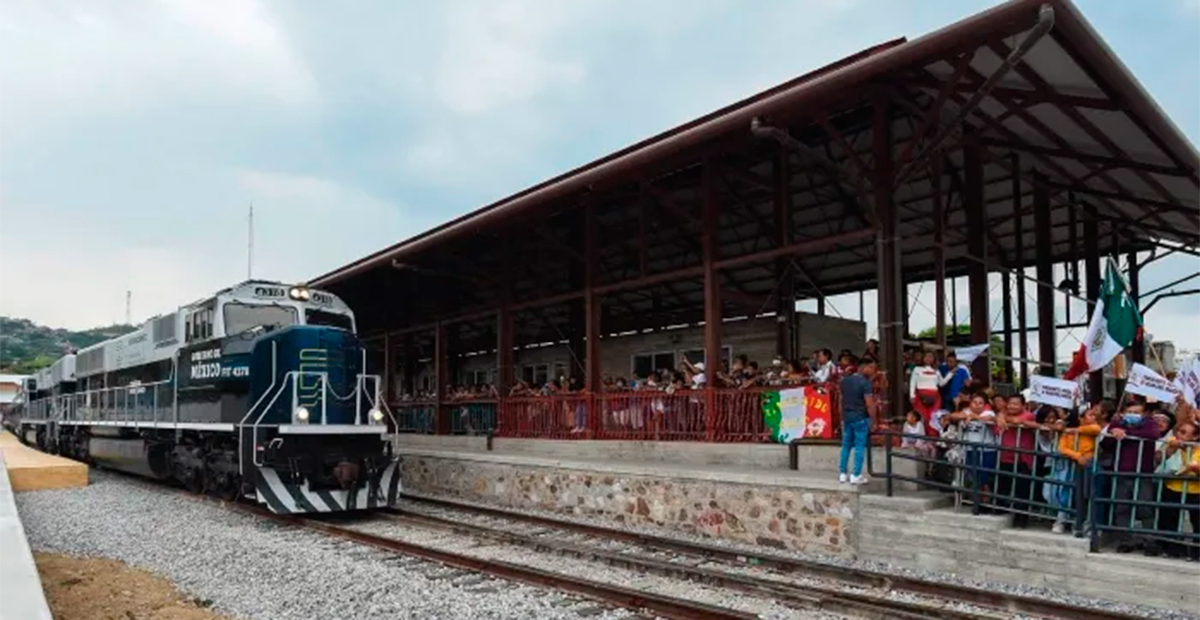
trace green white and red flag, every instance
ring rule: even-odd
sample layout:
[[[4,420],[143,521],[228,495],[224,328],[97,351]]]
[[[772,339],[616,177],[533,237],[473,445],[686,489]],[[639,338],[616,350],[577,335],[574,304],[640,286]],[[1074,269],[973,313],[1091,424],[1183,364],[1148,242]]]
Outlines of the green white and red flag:
[[[1142,318],[1123,278],[1111,257],[1107,263],[1105,279],[1091,319],[1088,331],[1064,378],[1070,380],[1086,373],[1101,370],[1135,341],[1143,326]]]

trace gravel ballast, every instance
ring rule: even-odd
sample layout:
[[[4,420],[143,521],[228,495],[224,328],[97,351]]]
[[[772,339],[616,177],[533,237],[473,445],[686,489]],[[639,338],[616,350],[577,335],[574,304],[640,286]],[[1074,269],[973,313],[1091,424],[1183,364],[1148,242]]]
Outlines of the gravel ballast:
[[[942,572],[916,570],[870,560],[851,560],[830,556],[807,554],[795,551],[772,549],[663,528],[602,520],[586,516],[534,509],[515,509],[506,507],[505,510],[553,519],[625,530],[740,551],[750,554],[770,554],[887,574],[902,575],[935,582],[950,583],[1039,598],[1159,620],[1200,620],[1200,615],[1183,610],[1170,610],[1078,596],[1061,591],[1026,585],[1018,585],[1000,582],[985,582]],[[450,519],[487,519],[477,515],[469,515],[460,510],[433,506],[414,501],[402,501],[400,507],[405,510]],[[468,505],[473,503],[460,498],[447,497],[444,499]],[[491,507],[485,504],[477,505]]]
[[[189,595],[212,602],[215,611],[246,620],[413,618],[431,619],[572,618],[589,617],[603,620],[634,617],[632,612],[605,608],[598,603],[556,592],[466,572],[273,523],[103,472],[93,472],[91,486],[79,489],[22,493],[16,499],[31,545],[35,550],[75,556],[112,558],[165,577]]]

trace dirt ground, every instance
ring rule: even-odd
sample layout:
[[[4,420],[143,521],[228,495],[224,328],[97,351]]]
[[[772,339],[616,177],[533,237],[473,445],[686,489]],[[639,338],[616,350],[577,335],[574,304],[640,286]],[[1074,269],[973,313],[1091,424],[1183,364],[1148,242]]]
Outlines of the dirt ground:
[[[121,562],[105,559],[77,558],[53,554],[35,553],[35,559],[52,613],[56,620],[231,620],[210,610],[211,602],[193,599],[180,592],[167,580],[148,572],[132,568]]]

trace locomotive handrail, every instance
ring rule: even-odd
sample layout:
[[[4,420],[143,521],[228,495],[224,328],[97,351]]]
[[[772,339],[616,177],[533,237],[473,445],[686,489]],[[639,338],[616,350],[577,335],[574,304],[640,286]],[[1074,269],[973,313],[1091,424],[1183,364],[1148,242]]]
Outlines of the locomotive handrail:
[[[252,425],[252,441],[251,446],[253,454],[253,461],[255,466],[261,466],[258,460],[257,451],[252,449],[257,445],[257,435],[259,426],[262,418],[268,410],[272,407],[287,385],[289,380],[295,381],[293,375],[298,371],[289,371],[284,375],[284,380],[275,391],[275,395],[271,399],[262,409]],[[241,445],[241,433],[239,429],[239,470],[244,476],[244,446]],[[262,395],[256,405],[260,404],[269,392],[269,390]],[[247,414],[246,419],[253,413],[253,407]]]

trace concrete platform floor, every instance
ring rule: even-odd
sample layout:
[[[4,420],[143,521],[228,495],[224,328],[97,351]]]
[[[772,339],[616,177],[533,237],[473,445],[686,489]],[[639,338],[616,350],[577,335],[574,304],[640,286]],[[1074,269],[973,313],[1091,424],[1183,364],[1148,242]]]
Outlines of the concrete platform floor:
[[[21,444],[16,437],[6,432],[0,432],[0,452],[7,464],[9,482],[14,492],[83,487],[88,484],[88,465],[60,457],[46,454]]]
[[[24,529],[16,509],[14,494],[6,468],[4,452],[0,452],[0,620],[51,620],[52,616],[46,601],[37,568],[26,538]]]

